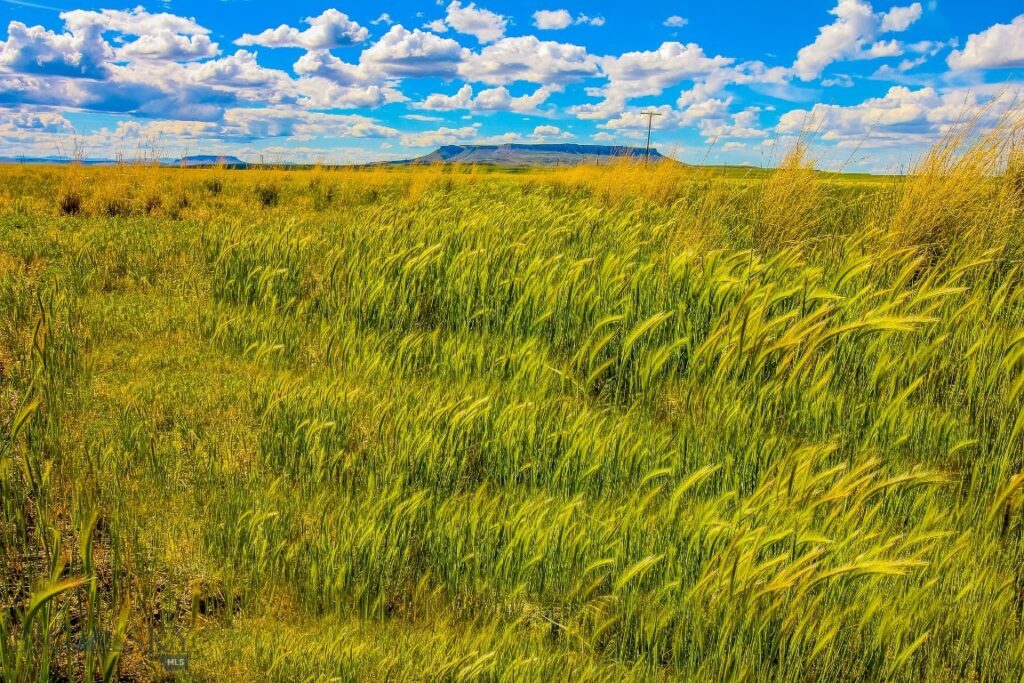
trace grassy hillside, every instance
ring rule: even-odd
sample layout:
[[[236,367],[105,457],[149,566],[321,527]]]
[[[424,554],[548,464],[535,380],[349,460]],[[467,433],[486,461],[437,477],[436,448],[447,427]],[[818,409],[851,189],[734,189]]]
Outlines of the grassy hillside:
[[[776,172],[740,177],[696,169],[624,166],[496,175],[461,168],[278,172],[136,168],[0,168],[0,603],[0,662],[5,680],[81,680],[87,672],[130,680],[783,681],[1017,680],[1024,674],[1024,286],[1024,175],[999,136],[967,149],[938,147],[911,178],[863,181],[813,173],[799,149]]]

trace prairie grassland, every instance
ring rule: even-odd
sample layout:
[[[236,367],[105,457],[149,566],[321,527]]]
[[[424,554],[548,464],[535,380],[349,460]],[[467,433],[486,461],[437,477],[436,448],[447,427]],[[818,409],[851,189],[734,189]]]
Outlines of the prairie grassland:
[[[777,171],[745,177],[669,166],[566,169],[508,174],[456,168],[284,171],[10,167],[0,170],[0,491],[4,503],[0,534],[0,662],[4,680],[186,680],[699,681],[1019,681],[1024,674],[1024,171],[1011,134],[940,146],[908,177],[857,181],[815,173],[799,149]],[[152,653],[187,652],[189,668],[168,673]]]

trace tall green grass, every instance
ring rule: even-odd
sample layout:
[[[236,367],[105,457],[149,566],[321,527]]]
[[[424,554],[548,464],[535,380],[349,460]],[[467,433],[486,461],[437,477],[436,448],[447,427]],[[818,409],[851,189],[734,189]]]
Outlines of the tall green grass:
[[[814,172],[805,150],[797,149],[777,171],[743,178],[695,168],[588,168],[506,175],[455,169],[255,171],[74,168],[76,188],[100,188],[69,213],[55,190],[72,182],[59,169],[7,169],[0,219],[0,421],[4,426],[0,660],[4,679],[361,680],[880,680],[1014,680],[1024,676],[1024,297],[1021,282],[1022,209],[1011,133],[970,144],[961,137],[927,158],[910,178],[855,180]],[[190,656],[187,671],[167,672],[157,658],[171,633]]]

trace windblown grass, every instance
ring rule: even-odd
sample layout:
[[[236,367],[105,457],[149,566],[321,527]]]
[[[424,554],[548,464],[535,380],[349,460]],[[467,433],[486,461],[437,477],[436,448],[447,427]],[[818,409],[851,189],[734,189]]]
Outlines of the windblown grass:
[[[1024,298],[1017,137],[1005,130],[994,137],[939,146],[910,178],[855,181],[814,172],[800,147],[776,171],[741,176],[679,166],[586,168],[506,174],[459,168],[256,171],[74,168],[81,209],[62,208],[63,168],[7,168],[0,206],[0,489],[4,506],[0,535],[0,666],[7,681],[166,676],[146,647],[177,628],[191,660],[182,680],[774,680],[1019,680],[1024,674]]]

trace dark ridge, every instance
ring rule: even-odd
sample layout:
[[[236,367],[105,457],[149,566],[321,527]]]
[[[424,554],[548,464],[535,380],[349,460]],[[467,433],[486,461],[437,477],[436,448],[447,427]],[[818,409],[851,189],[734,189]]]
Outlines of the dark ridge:
[[[560,143],[556,144],[455,145],[444,145],[431,153],[414,159],[389,163],[400,164],[460,163],[506,166],[557,166],[607,162],[622,158],[643,159],[646,153],[644,148],[621,146]],[[651,161],[661,161],[667,158],[652,148],[649,153]]]
[[[235,156],[213,155],[190,155],[178,159],[172,162],[172,165],[197,166],[206,166],[223,165],[235,167],[248,165],[247,163]]]

